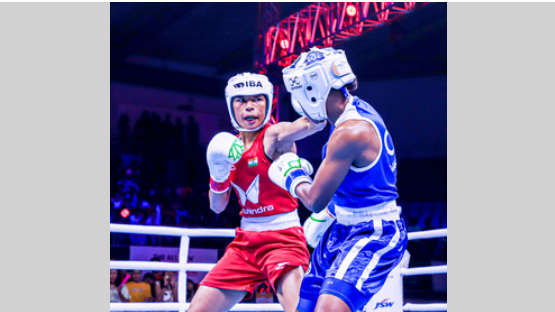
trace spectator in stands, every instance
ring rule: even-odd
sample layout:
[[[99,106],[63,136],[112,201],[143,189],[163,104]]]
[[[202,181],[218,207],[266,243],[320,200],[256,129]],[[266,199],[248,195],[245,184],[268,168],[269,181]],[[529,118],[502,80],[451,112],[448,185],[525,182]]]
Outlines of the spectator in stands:
[[[176,214],[176,219],[175,224],[178,226],[185,226],[188,224],[187,221],[187,217],[189,213],[182,203],[176,203],[172,206]]]
[[[183,143],[184,138],[185,126],[182,122],[182,118],[180,117],[176,117],[175,124],[173,128],[173,138],[176,144],[177,143],[179,145]]]
[[[128,275],[126,270],[119,270],[121,271],[114,270],[110,270],[110,280],[111,284],[110,288],[110,298],[111,302],[129,302],[130,297],[128,289],[126,283],[129,278],[130,280],[130,275]],[[112,289],[112,282],[113,276],[116,276],[113,283],[115,287]],[[114,297],[117,292],[118,298]],[[110,259],[111,261],[114,259]]]
[[[178,186],[175,191],[176,197],[175,202],[172,207],[176,215],[176,225],[181,226],[188,224],[188,216],[190,213],[193,191],[191,187],[185,186]]]
[[[185,301],[189,302],[191,301],[197,289],[198,285],[194,283],[191,279],[187,279],[187,300]]]
[[[126,152],[129,151],[129,146],[131,138],[130,124],[130,119],[128,115],[127,114],[123,114],[119,117],[117,128],[118,126],[118,133],[121,144],[122,151]]]
[[[166,142],[164,143],[169,143],[170,139],[172,138],[174,125],[173,124],[171,120],[171,113],[166,113],[164,117],[164,119],[160,124],[160,132],[161,138]]]
[[[189,115],[188,120],[188,122],[186,126],[187,140],[187,144],[189,148],[193,149],[197,147],[199,142],[200,134],[200,129],[198,123],[195,122],[195,118],[193,115]]]
[[[121,295],[121,288],[117,286],[119,285],[117,284],[121,282],[121,278],[119,278],[118,271],[116,270],[111,269],[110,272],[110,302],[122,302]]]
[[[126,138],[130,136],[130,127],[129,122],[130,124],[130,119],[128,115],[124,113],[120,117],[118,121],[118,133],[121,139],[122,138]]]
[[[144,224],[145,218],[145,213],[143,209],[139,208],[135,209],[132,209],[133,213],[129,216],[129,223],[135,225],[140,225]],[[147,240],[147,236],[143,234],[130,234],[129,237],[130,240],[133,245],[146,245]]]
[[[160,270],[155,270],[151,272],[155,277],[155,289],[154,293],[158,294],[164,287],[165,277],[165,272]],[[154,257],[149,260],[152,261],[161,262],[160,258],[156,257]],[[158,297],[156,294],[156,298],[158,298]]]
[[[154,299],[151,294],[151,289],[149,284],[141,280],[142,274],[142,270],[133,270],[131,274],[131,280],[126,284],[129,294],[129,302],[150,302]]]
[[[149,136],[152,131],[152,125],[150,116],[150,112],[147,110],[145,110],[136,122],[133,130],[135,138],[140,141],[146,141],[148,136]]]
[[[146,273],[143,277],[143,282],[144,282],[150,285],[151,293],[151,297],[154,298],[156,298],[155,285],[156,278],[154,274],[152,273]],[[152,300],[155,301],[154,299]]]
[[[147,217],[144,224],[147,225],[154,225],[158,226],[161,225],[162,221],[162,210],[160,205],[156,204],[154,208],[150,207],[146,209],[146,215]],[[150,238],[147,243],[149,243],[155,246],[160,244],[160,237],[155,235],[151,235],[146,238]]]
[[[161,117],[156,112],[152,112],[151,115],[151,124],[152,128],[151,137],[151,143],[152,141],[152,140],[156,140],[160,138],[161,136]]]
[[[155,284],[156,290],[156,300],[159,302],[177,302],[177,284],[174,272],[170,271],[166,271],[164,275],[163,283],[161,282]]]
[[[132,170],[127,168],[127,172],[125,176],[121,177],[121,179],[117,181],[118,192],[127,198],[132,198],[133,200],[137,200],[137,196],[136,196],[140,191],[140,189],[137,183],[136,178],[136,177],[132,175]]]

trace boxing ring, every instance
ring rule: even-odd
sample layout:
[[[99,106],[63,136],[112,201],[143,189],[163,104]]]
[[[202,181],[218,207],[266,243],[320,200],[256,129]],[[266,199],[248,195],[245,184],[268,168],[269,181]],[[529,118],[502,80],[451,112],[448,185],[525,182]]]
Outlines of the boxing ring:
[[[192,229],[158,226],[150,226],[119,224],[110,224],[110,232],[115,233],[155,235],[180,237],[179,262],[175,263],[147,261],[110,261],[110,269],[179,271],[178,284],[178,302],[164,303],[110,303],[110,311],[177,311],[182,312],[187,311],[190,304],[186,302],[186,288],[187,271],[208,272],[214,267],[216,263],[188,263],[188,254],[191,237],[219,238],[224,237],[235,238],[235,229]],[[252,303],[238,303],[229,311],[284,311],[279,303],[266,304]],[[447,265],[410,268],[403,268],[399,271],[402,276],[409,276],[447,273]],[[403,311],[447,311],[447,303],[421,304],[406,303],[403,307]],[[447,237],[447,229],[434,230],[408,233],[408,240],[439,238]]]

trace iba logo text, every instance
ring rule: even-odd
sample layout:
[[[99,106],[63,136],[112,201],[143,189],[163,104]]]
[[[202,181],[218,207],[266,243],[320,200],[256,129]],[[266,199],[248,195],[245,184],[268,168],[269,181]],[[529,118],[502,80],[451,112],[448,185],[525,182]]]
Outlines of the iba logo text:
[[[374,310],[381,308],[393,307],[394,302],[386,302],[390,299],[388,298],[380,302],[376,303],[376,307],[375,305]]]
[[[244,83],[242,82],[235,84],[234,83],[234,88],[237,89],[245,87],[258,87],[263,88],[263,87],[260,81],[245,81]]]

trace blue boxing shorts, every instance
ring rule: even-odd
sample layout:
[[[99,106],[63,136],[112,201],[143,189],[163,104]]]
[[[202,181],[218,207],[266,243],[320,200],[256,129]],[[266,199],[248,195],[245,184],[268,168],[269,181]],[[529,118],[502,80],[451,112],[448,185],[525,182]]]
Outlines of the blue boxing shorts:
[[[301,312],[314,312],[319,295],[326,294],[336,296],[345,302],[353,312],[362,309],[383,286],[389,273],[399,264],[407,247],[408,239],[404,222],[397,213],[394,217],[390,215],[384,218],[376,217],[371,220],[348,225],[339,223],[340,219],[335,220],[323,235],[321,240],[313,252],[310,266],[302,282],[299,302],[297,310]]]

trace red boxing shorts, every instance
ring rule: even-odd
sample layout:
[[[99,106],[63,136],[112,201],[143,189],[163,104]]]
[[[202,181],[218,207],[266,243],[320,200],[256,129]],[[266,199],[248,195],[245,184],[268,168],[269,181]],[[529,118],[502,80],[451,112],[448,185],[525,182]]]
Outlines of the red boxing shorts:
[[[305,272],[308,268],[310,255],[307,246],[302,227],[296,226],[282,230],[257,232],[253,231],[245,231],[240,228],[236,228],[236,238],[227,247],[224,255],[202,281],[199,286],[207,286],[216,288],[249,292],[244,299],[249,299],[260,284],[269,281],[272,288],[276,291],[275,286],[277,279],[292,269],[302,266]]]

